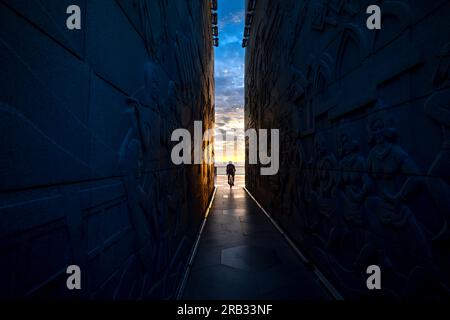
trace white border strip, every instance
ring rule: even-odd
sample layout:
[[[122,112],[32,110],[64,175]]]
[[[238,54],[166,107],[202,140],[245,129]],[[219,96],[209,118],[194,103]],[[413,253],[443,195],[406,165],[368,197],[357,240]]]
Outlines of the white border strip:
[[[255,202],[274,226],[286,240],[302,261],[309,268],[313,271],[323,285],[336,300],[344,300],[343,297],[325,277],[312,262],[305,257],[295,244],[283,230],[279,226],[276,222],[266,211],[254,197],[246,187],[242,187],[247,193]]]
[[[208,216],[214,200],[217,189],[217,187],[214,187],[214,190],[210,201],[206,210],[203,222],[201,226],[197,235],[196,241],[192,249],[184,275],[179,287],[178,288],[176,296],[176,300],[180,300],[183,298],[184,292],[190,273],[198,248],[204,227],[205,227]]]

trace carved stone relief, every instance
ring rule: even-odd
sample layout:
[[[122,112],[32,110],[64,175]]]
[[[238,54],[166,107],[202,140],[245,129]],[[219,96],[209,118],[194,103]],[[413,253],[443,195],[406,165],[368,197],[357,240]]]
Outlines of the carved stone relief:
[[[271,40],[266,33],[278,34],[282,39],[277,42],[261,43],[247,47],[246,128],[263,128],[265,123],[272,123],[281,129],[280,170],[275,183],[260,179],[256,166],[246,165],[247,186],[260,202],[271,211],[274,217],[342,291],[352,297],[371,296],[361,279],[365,279],[367,265],[378,264],[384,275],[384,297],[448,297],[450,278],[448,267],[450,260],[447,247],[450,239],[449,129],[448,112],[450,104],[450,45],[434,48],[436,42],[449,42],[441,36],[426,37],[427,31],[442,34],[441,26],[449,22],[436,12],[436,25],[418,24],[419,8],[426,7],[425,0],[419,4],[400,1],[381,1],[380,5],[385,7],[389,29],[370,34],[365,29],[365,4],[361,1],[311,1],[305,8],[292,4],[293,10],[285,14],[279,29],[268,29],[264,19],[255,15],[255,39]],[[442,143],[433,153],[417,149],[411,137]],[[277,46],[278,42],[289,44],[291,59],[285,58],[285,52]],[[295,23],[295,15],[306,21],[310,28],[300,28]],[[413,85],[420,88],[422,96],[415,96]],[[433,70],[433,89],[429,91],[431,74]],[[264,114],[266,105],[271,106],[270,113]],[[405,48],[405,52],[396,52],[396,48]],[[273,69],[273,73],[262,73],[267,69]],[[413,136],[408,130],[421,132]],[[295,41],[290,38],[296,33]],[[424,50],[415,49],[425,46]]]

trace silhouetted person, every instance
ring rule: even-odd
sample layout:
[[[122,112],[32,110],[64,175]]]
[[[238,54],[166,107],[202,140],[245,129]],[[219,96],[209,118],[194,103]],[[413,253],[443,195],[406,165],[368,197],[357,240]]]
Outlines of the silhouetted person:
[[[236,170],[236,169],[232,162],[230,161],[226,168],[226,172],[228,176],[228,184],[230,185],[230,189],[233,185],[234,187],[234,178]]]

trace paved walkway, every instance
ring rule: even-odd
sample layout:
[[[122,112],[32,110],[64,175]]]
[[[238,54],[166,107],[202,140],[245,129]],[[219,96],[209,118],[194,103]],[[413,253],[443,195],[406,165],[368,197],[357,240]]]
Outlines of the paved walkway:
[[[319,283],[314,273],[307,269],[297,257],[292,249],[271,223],[261,210],[242,188],[244,184],[243,176],[237,176],[235,187],[231,191],[226,182],[226,177],[220,175],[216,184],[218,189],[208,218],[204,230],[184,294],[184,299],[329,299],[329,295]]]

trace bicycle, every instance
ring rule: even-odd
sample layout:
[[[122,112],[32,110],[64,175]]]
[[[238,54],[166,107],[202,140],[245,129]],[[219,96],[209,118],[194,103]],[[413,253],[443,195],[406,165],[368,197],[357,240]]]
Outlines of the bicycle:
[[[231,189],[233,185],[234,187],[234,175],[228,174],[228,183],[230,186]]]

